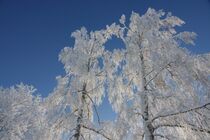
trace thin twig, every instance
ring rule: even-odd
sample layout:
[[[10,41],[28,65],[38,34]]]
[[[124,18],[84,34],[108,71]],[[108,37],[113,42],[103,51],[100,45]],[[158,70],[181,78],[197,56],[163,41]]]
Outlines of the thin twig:
[[[90,96],[88,96],[90,95],[86,93],[85,95],[89,98],[92,103],[97,116],[98,122],[100,125],[100,118],[96,107],[94,102]]]
[[[104,134],[97,130],[93,128],[88,127],[84,125],[81,126],[84,128],[90,130],[102,136],[108,140],[112,140]]]

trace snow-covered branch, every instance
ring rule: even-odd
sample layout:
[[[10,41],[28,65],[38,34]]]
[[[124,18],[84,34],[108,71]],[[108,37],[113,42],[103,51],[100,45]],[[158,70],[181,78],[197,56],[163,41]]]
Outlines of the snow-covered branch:
[[[86,129],[87,129],[96,133],[102,136],[108,140],[113,140],[98,130],[95,129],[84,125],[81,126]]]
[[[190,112],[195,111],[201,109],[208,109],[207,106],[210,105],[210,102],[209,102],[207,103],[206,103],[200,106],[193,108],[188,109],[183,111],[179,111],[172,113],[159,115],[155,117],[151,120],[152,122],[160,118],[169,117],[177,115],[179,115]]]
[[[157,125],[154,129],[158,129],[162,127],[166,127],[177,128],[175,127],[188,129],[195,131],[202,132],[210,134],[210,129],[208,129],[197,127],[192,127],[187,125],[173,124],[159,124],[161,125]]]

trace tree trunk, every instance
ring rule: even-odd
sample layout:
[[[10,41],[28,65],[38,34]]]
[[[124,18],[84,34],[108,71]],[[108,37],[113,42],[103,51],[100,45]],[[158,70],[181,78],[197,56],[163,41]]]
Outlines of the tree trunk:
[[[77,119],[77,123],[76,132],[74,135],[75,139],[78,140],[80,139],[81,132],[81,128],[83,116],[83,111],[85,100],[85,98],[86,94],[85,96],[86,92],[86,83],[83,84],[82,95],[81,99],[82,105],[82,106],[80,110],[79,115]]]
[[[142,113],[143,122],[144,132],[144,136],[145,140],[154,140],[154,134],[153,136],[154,129],[149,119],[149,107],[148,94],[147,96],[148,92],[148,89],[146,85],[146,76],[145,78],[146,72],[146,66],[144,62],[145,62],[144,57],[144,55],[142,51],[142,47],[140,52],[141,74],[141,88],[140,86],[141,90],[140,95],[141,99]]]

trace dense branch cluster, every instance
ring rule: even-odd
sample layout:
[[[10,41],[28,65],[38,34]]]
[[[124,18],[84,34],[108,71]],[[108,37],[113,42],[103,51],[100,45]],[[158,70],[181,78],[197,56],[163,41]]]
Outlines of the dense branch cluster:
[[[73,47],[66,47],[59,53],[59,60],[63,63],[66,74],[62,76],[57,76],[57,85],[47,98],[42,98],[34,95],[35,89],[31,86],[20,84],[16,86],[8,88],[0,88],[0,139],[5,140],[20,140],[24,139],[37,140],[127,140],[153,140],[157,139],[164,140],[199,140],[210,139],[210,54],[195,55],[191,54],[187,50],[180,46],[184,43],[194,45],[194,39],[197,35],[192,32],[176,32],[175,27],[184,25],[184,21],[176,17],[171,14],[149,8],[145,14],[141,16],[133,11],[128,21],[124,14],[120,17],[119,24],[114,23],[104,29],[95,31],[88,32],[84,27],[72,33],[72,35],[75,39],[75,43]],[[108,98],[109,102],[117,116],[115,120],[100,120],[100,115],[97,110],[105,98]],[[106,42],[112,39],[112,37],[117,37],[125,44],[125,48],[117,49],[112,50],[106,47]]]

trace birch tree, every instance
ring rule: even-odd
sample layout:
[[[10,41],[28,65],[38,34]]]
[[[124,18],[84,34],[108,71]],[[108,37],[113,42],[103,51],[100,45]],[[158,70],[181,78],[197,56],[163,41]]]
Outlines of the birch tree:
[[[116,50],[112,53],[107,53],[107,70],[109,82],[109,99],[114,109],[118,114],[118,122],[114,127],[121,133],[114,139],[142,139],[146,140],[161,139],[210,139],[209,113],[210,103],[209,97],[210,80],[209,82],[210,68],[209,54],[196,56],[191,54],[185,49],[181,47],[182,43],[190,44],[194,45],[193,39],[197,36],[192,32],[177,32],[174,27],[183,25],[184,21],[174,16],[170,13],[166,14],[162,11],[156,11],[150,7],[146,13],[141,16],[133,11],[128,26],[125,24],[126,20],[124,15],[120,18],[121,30],[124,34],[120,33],[120,37],[126,46],[126,50]]]
[[[41,133],[41,129],[44,130],[44,128],[42,129],[41,121],[44,117],[43,113],[43,109],[40,105],[41,101],[40,98],[32,95],[35,91],[36,89],[33,88],[33,86],[23,85],[25,84],[18,84],[20,85],[13,86],[9,88],[0,88],[0,139],[3,140],[17,140],[30,139],[34,138],[35,139],[39,137]]]
[[[64,68],[66,72],[65,76],[57,76],[58,84],[51,95],[48,99],[49,109],[48,113],[51,120],[50,124],[54,135],[52,139],[73,139],[77,140],[86,139],[97,139],[98,137],[102,137],[106,139],[110,139],[101,131],[98,131],[96,126],[100,126],[100,120],[99,115],[97,111],[97,106],[101,104],[104,95],[104,91],[106,76],[104,72],[103,64],[99,62],[102,61],[104,52],[104,43],[119,29],[115,28],[115,23],[105,29],[88,33],[84,27],[79,30],[75,31],[72,35],[75,39],[74,47],[65,47],[61,52],[59,56],[59,60],[64,64]],[[96,114],[95,121],[94,120],[94,113]]]
[[[141,16],[133,11],[128,22],[124,14],[120,19],[119,24],[114,23],[104,29],[95,31],[88,32],[84,27],[71,33],[75,40],[73,47],[66,47],[59,53],[59,60],[64,64],[65,74],[62,76],[56,76],[57,84],[52,93],[45,99],[33,95],[35,91],[34,87],[21,84],[14,87],[0,89],[0,139],[7,140],[11,139],[20,140],[24,139],[47,140],[91,140],[95,139],[100,140],[151,140],[160,139],[173,140],[178,139],[182,140],[195,139],[210,140],[210,54],[196,55],[181,47],[183,44],[194,45],[194,40],[197,35],[193,32],[177,32],[176,28],[183,25],[185,22],[171,14],[149,8],[145,14]],[[110,121],[101,121],[97,109],[101,104],[105,96],[107,96],[112,107],[117,116],[116,120]],[[122,40],[126,47],[122,49],[115,49],[112,51],[105,47],[106,42],[114,36]]]

